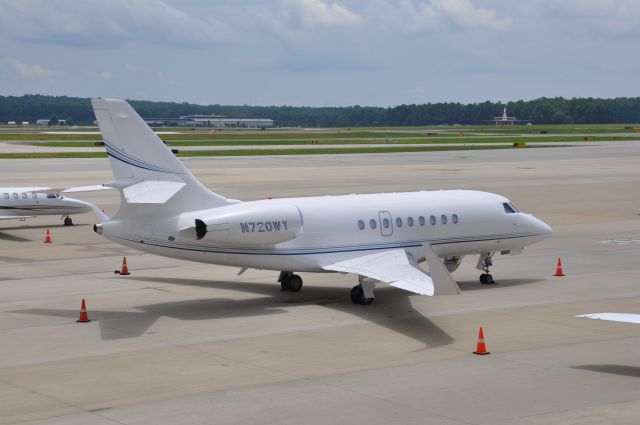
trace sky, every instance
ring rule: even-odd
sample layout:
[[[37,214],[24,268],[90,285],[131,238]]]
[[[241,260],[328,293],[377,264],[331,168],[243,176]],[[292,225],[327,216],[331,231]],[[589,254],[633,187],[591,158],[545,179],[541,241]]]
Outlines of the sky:
[[[0,95],[46,94],[86,97],[106,97],[231,105],[345,106],[351,105],[382,106],[434,102],[471,102],[528,100],[543,97],[603,97],[640,96],[640,0],[245,0],[0,0]]]

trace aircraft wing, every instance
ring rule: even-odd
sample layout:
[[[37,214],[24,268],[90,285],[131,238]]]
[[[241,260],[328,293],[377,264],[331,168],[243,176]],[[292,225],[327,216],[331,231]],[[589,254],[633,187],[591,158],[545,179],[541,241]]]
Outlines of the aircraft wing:
[[[431,277],[417,267],[414,262],[403,249],[397,249],[358,257],[322,267],[326,270],[359,274],[414,293],[431,296],[434,296],[434,285]]]
[[[0,220],[20,219],[23,220],[28,218],[32,218],[34,216],[26,216],[8,215],[0,215]]]
[[[575,316],[576,317],[586,317],[584,318],[603,320],[621,322],[640,324],[640,314],[635,314],[613,313],[596,313],[592,314],[587,314]]]
[[[111,190],[115,188],[107,186],[106,186],[102,184],[98,185],[80,186],[66,189],[61,191],[63,193],[69,193],[88,192],[108,190]]]

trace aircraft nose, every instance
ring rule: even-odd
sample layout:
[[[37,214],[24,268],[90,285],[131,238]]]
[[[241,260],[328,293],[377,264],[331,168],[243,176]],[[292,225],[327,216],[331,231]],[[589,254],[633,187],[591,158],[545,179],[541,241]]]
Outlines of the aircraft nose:
[[[534,227],[536,231],[537,232],[546,236],[548,236],[552,235],[553,231],[551,227],[541,220],[534,217],[532,217],[534,221]]]
[[[82,212],[88,212],[92,210],[91,206],[92,205],[88,203],[83,201],[77,200],[73,200],[73,203],[75,207],[80,208],[84,211]]]

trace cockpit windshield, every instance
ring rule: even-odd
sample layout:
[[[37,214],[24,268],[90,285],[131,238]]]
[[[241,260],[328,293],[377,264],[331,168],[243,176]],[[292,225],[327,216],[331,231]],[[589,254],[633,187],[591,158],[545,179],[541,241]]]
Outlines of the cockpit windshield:
[[[505,213],[509,214],[520,213],[520,211],[513,203],[509,202],[504,202],[503,205]]]
[[[63,196],[57,193],[53,192],[47,192],[46,195],[47,199],[62,199],[63,197]]]

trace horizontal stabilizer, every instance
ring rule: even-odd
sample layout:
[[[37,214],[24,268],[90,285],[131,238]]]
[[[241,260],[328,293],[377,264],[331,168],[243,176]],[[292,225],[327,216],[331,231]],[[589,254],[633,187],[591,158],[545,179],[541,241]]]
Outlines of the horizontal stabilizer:
[[[576,317],[582,317],[592,319],[621,322],[640,324],[640,314],[635,314],[613,313],[595,313],[593,314],[587,314],[575,316]]]
[[[187,185],[183,182],[167,181],[149,180],[134,184],[123,189],[124,196],[129,204],[161,204],[165,203]]]
[[[428,275],[411,263],[414,263],[403,249],[397,249],[363,256],[322,267],[326,270],[359,274],[417,294],[433,296],[434,292],[434,288],[432,280]]]

